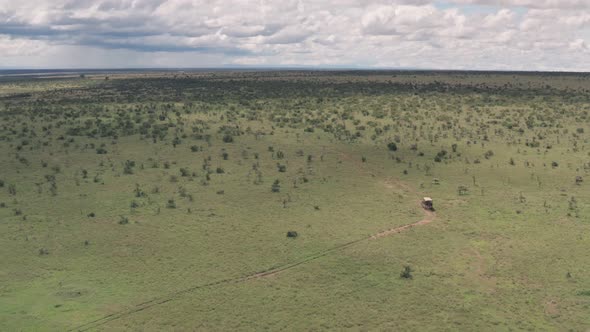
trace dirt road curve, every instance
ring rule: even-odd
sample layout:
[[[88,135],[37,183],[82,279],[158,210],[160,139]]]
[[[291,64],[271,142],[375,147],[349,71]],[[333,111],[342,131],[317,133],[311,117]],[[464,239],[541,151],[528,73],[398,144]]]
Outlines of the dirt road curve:
[[[304,259],[295,263],[283,266],[273,269],[244,277],[241,281],[247,281],[253,279],[258,279],[276,275],[284,271],[311,261],[324,256],[332,252],[340,250],[354,245],[360,242],[368,240],[373,240],[400,233],[414,227],[428,224],[434,221],[436,216],[435,212],[426,210],[423,210],[425,214],[423,219],[414,223],[387,230],[373,235],[367,238],[364,238],[347,243],[330,249],[315,255],[307,257]]]
[[[381,232],[374,235],[369,238],[372,240],[396,234],[409,229],[416,226],[426,225],[434,221],[436,215],[433,211],[424,210],[425,214],[424,219],[414,223],[398,227]]]

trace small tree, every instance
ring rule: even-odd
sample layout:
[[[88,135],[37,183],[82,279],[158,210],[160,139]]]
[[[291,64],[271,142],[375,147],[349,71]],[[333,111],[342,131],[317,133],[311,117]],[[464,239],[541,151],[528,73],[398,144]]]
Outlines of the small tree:
[[[410,266],[409,265],[405,265],[403,269],[400,274],[400,277],[404,279],[413,279],[412,272],[412,270]]]
[[[118,223],[122,225],[128,224],[129,223],[129,219],[128,218],[124,216],[120,216],[120,219]]]
[[[135,196],[135,197],[139,198],[140,197],[145,197],[146,195],[144,191],[141,188],[139,184],[136,184],[136,186],[134,190]]]
[[[274,181],[271,187],[271,191],[274,193],[276,193],[280,192],[280,182],[278,179]]]
[[[570,211],[571,210],[574,211],[577,209],[577,201],[575,197],[573,195],[568,202]]]
[[[176,208],[176,204],[174,199],[169,199],[167,203],[166,207],[170,209],[174,209]]]
[[[123,173],[126,174],[133,174],[133,167],[135,167],[135,162],[130,160],[128,160],[125,162],[124,169]]]

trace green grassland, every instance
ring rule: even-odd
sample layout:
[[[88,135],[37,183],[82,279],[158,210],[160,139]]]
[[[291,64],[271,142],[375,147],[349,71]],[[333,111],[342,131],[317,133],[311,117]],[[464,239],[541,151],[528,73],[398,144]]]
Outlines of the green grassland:
[[[590,327],[590,144],[590,76],[581,74],[409,72],[268,72],[159,73],[55,78],[0,81],[0,326],[7,331],[305,330],[561,330],[584,331]],[[437,213],[428,223],[373,240],[370,236],[426,218],[419,203],[422,196],[433,196]],[[411,267],[411,278],[399,277],[405,266]],[[297,238],[286,238],[287,231],[297,231]]]

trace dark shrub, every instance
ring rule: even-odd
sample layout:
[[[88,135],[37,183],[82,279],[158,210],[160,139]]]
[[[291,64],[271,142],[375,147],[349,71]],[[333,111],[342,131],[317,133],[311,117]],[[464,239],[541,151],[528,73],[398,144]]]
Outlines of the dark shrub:
[[[167,203],[166,207],[170,209],[174,209],[176,208],[176,204],[174,199],[169,199]]]
[[[227,134],[223,136],[223,142],[228,143],[232,143],[234,140],[233,136],[228,134]]]
[[[190,174],[190,170],[189,170],[186,168],[180,168],[180,172],[182,177],[188,177],[192,174]]]
[[[395,145],[397,144],[393,142],[389,142],[387,146],[390,151],[397,151],[398,149],[397,145]]]
[[[276,193],[280,192],[280,182],[277,178],[277,180],[275,180],[271,187],[271,191],[274,193]]]
[[[406,265],[400,274],[400,277],[404,279],[411,279],[413,278],[412,273],[411,275],[412,270],[410,266]]]

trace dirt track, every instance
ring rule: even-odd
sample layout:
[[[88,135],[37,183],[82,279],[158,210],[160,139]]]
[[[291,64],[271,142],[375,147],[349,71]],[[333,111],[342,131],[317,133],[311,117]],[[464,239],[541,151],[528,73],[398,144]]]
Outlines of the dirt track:
[[[425,214],[424,219],[414,223],[398,227],[381,232],[371,236],[370,239],[374,240],[379,238],[388,236],[402,232],[416,226],[426,225],[434,221],[436,214],[431,211],[424,210]]]

